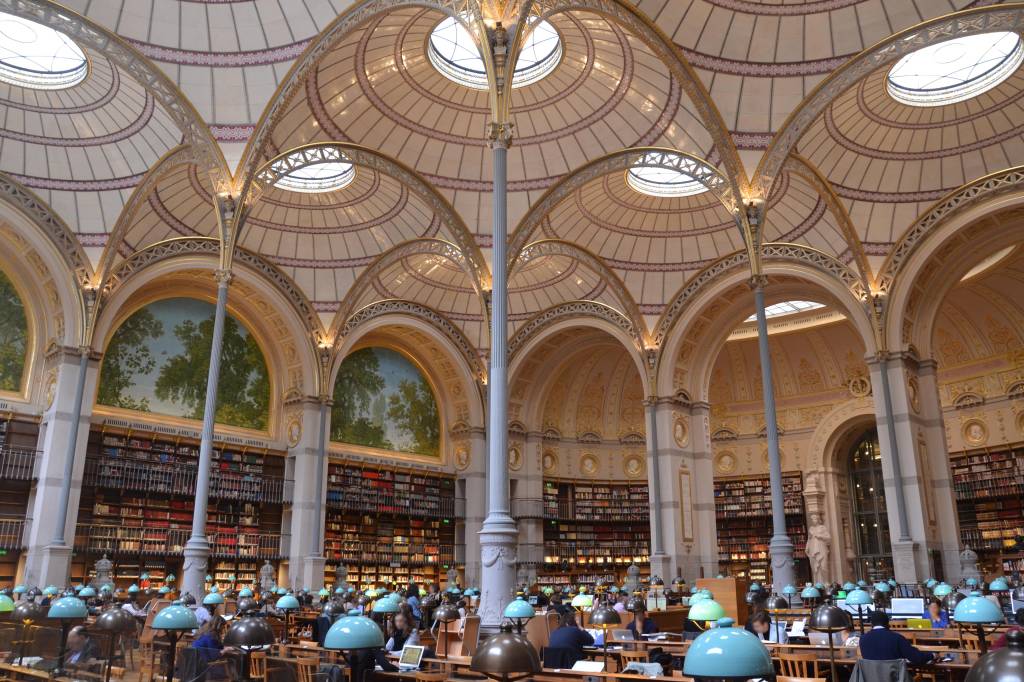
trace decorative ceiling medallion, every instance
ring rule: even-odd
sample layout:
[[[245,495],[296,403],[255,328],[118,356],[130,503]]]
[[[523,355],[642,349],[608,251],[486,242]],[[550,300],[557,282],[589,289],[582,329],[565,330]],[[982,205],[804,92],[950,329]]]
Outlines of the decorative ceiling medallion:
[[[678,168],[670,168],[659,162],[660,154],[652,152],[647,154],[626,171],[626,181],[629,187],[642,194],[657,197],[683,197],[697,195],[707,191],[708,187],[698,177],[699,162],[685,157],[679,157]],[[692,166],[693,173],[687,172],[687,166]]]
[[[978,447],[984,445],[988,439],[988,429],[984,421],[979,418],[973,418],[964,422],[962,426],[962,434],[964,442],[973,447]]]
[[[991,32],[955,38],[924,47],[900,59],[889,72],[887,79],[887,92],[897,101],[910,106],[943,106],[973,98],[995,87],[1013,74],[1024,60],[1024,42],[1016,32]]]
[[[0,12],[0,81],[29,89],[52,90],[69,88],[83,81],[88,73],[88,62],[81,48],[68,36],[44,25],[10,14]]]
[[[645,472],[645,464],[644,459],[641,455],[633,454],[625,457],[623,461],[623,471],[628,478],[640,478]]]
[[[558,464],[558,458],[554,451],[550,450],[545,450],[542,457],[542,465],[544,473],[551,474],[555,472]]]
[[[580,469],[582,473],[588,476],[593,476],[597,473],[599,464],[596,457],[591,454],[584,454],[580,459]]]
[[[427,48],[428,57],[432,65],[446,78],[466,87],[479,90],[487,90],[489,86],[483,60],[472,35],[464,23],[454,17],[448,17],[435,26],[430,35]],[[518,57],[511,86],[517,88],[537,82],[551,73],[560,62],[563,50],[561,39],[556,29],[546,20],[538,20],[527,36]]]
[[[684,415],[676,415],[673,424],[673,438],[677,447],[682,448],[688,444],[689,434],[689,419]]]
[[[716,474],[727,475],[732,473],[736,470],[737,462],[735,455],[730,451],[723,451],[714,456],[714,470]]]
[[[509,469],[513,471],[518,471],[522,468],[523,460],[521,452],[518,446],[514,446],[509,449]]]

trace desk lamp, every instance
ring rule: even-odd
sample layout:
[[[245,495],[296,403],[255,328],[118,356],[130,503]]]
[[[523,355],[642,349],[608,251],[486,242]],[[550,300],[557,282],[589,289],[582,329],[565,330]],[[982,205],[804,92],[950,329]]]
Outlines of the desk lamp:
[[[487,639],[478,647],[471,660],[470,669],[498,682],[514,682],[542,672],[542,665],[537,651],[527,639],[511,632],[511,627],[504,623],[500,632]]]
[[[688,614],[688,618],[700,627],[700,622],[706,625],[701,629],[706,629],[712,622],[716,622],[726,616],[723,607],[717,602],[710,598],[705,598],[692,605]]]
[[[608,606],[601,606],[591,613],[589,621],[590,625],[602,630],[603,635],[602,639],[603,643],[604,667],[606,672],[608,669],[608,652],[609,636],[608,629],[612,626],[617,625],[621,625],[622,621],[618,611]],[[642,625],[638,624],[637,631],[642,632]]]
[[[981,653],[985,654],[988,650],[984,625],[1001,624],[1004,619],[1000,607],[988,599],[982,596],[980,592],[972,592],[971,595],[959,602],[955,608],[953,615],[959,631],[962,633],[966,626],[974,626],[975,633],[979,639],[979,646]],[[961,637],[961,647],[963,647],[962,636]]]
[[[384,621],[386,634],[391,633],[392,625],[392,621],[394,614],[400,611],[401,603],[399,596],[396,594],[392,594],[377,600],[372,607],[372,614],[380,614]]]
[[[236,610],[238,614],[243,615],[251,611],[255,612],[259,610],[259,606],[255,599],[251,597],[242,597],[238,599],[236,606]]]
[[[789,608],[792,608],[792,597],[799,593],[796,587],[788,583],[782,590],[782,594],[786,597],[789,604]]]
[[[835,660],[833,633],[848,630],[852,631],[853,626],[849,613],[833,605],[822,605],[813,611],[807,623],[807,628],[814,631],[824,632],[828,634],[831,674],[831,680],[839,680]]]
[[[970,588],[977,588],[979,585],[979,580],[973,577],[965,579],[965,585]]]
[[[54,677],[64,676],[64,671],[68,633],[73,622],[86,620],[88,613],[88,608],[83,600],[73,597],[63,597],[54,601],[50,606],[47,615],[47,619],[59,621],[61,626],[61,636],[58,655],[57,666],[53,673]]]
[[[27,591],[27,588],[25,584],[19,584],[14,587],[12,591],[16,598],[20,600]]]
[[[1011,590],[1005,577],[998,577],[989,583],[989,589],[996,597],[1002,605],[1006,599],[1007,593]]]
[[[286,595],[279,598],[275,605],[277,609],[284,612],[285,616],[285,626],[282,638],[282,643],[288,643],[288,634],[290,627],[290,617],[292,613],[300,609],[300,604],[297,598],[292,595]]]
[[[198,627],[198,622],[194,613],[191,609],[179,604],[174,604],[159,611],[154,618],[151,627],[155,630],[161,630],[165,632],[169,643],[168,664],[165,673],[165,680],[173,680],[177,642],[183,632],[191,631]]]
[[[42,607],[31,600],[26,599],[19,602],[15,608],[11,613],[11,619],[16,622],[20,622],[22,626],[20,644],[20,653],[18,658],[19,664],[23,665],[27,646],[31,643],[33,631],[32,630],[33,625],[43,619],[45,615]]]
[[[573,609],[581,613],[593,607],[593,596],[581,593],[572,598],[570,604]]]
[[[946,597],[954,591],[952,587],[944,582],[932,585],[932,592],[935,597],[940,599],[940,600]]]
[[[0,620],[6,620],[10,619],[11,615],[15,608],[15,602],[6,594],[0,594]]]
[[[207,607],[211,607],[210,609],[211,615],[216,615],[218,608],[226,602],[223,595],[216,591],[211,590],[202,600],[202,604]]]
[[[628,599],[625,605],[626,610],[634,614],[634,616],[646,610],[646,602],[641,596],[635,596]],[[701,599],[706,599],[706,597],[702,595]]]
[[[322,604],[327,601],[331,595],[330,591],[325,587],[318,590],[318,596]]]
[[[773,617],[773,621],[776,631],[776,642],[781,642],[781,634],[784,627],[780,617],[783,613],[789,609],[789,604],[785,597],[777,595],[768,599],[766,603],[766,609]]]
[[[1024,682],[1024,632],[1015,630],[1007,633],[1005,647],[982,656],[978,660],[968,671],[965,682]]]
[[[248,587],[244,587],[239,591],[237,596],[240,598],[254,598],[254,593],[252,589]],[[273,594],[272,590],[269,594]]]
[[[224,645],[235,647],[243,652],[241,679],[247,682],[251,679],[250,674],[250,659],[252,651],[263,650],[271,646],[275,639],[273,630],[265,618],[261,616],[251,614],[234,621],[224,636]]]
[[[864,628],[863,607],[872,603],[871,595],[862,589],[857,588],[847,594],[846,600],[846,604],[852,606],[857,606],[857,612],[860,634],[864,634]]]
[[[508,619],[514,623],[517,634],[522,634],[525,624],[536,615],[534,607],[525,600],[521,593],[516,598],[505,607],[503,614],[504,618]]]
[[[460,619],[461,615],[459,611],[454,605],[448,604],[443,604],[435,610],[433,615],[436,622],[440,624],[440,631],[443,636],[442,651],[442,658],[448,659],[448,624]]]
[[[363,616],[346,616],[334,623],[325,635],[324,648],[341,651],[343,655],[351,665],[353,661],[348,661],[347,652],[382,648],[385,644],[383,634],[377,624]],[[360,679],[353,679],[353,682],[364,682],[366,670],[361,670]]]
[[[954,590],[942,600],[945,607],[948,613],[952,614],[959,602],[967,597],[961,592]]]
[[[126,611],[120,608],[112,607],[101,613],[93,624],[93,629],[106,633],[108,637],[107,660],[104,675],[105,682],[110,682],[111,671],[116,643],[119,635],[130,632],[135,632],[136,626],[134,617]]]
[[[848,593],[858,588],[856,584],[850,581],[846,581],[842,586],[842,590],[848,592]]]
[[[816,606],[821,598],[821,593],[820,589],[808,583],[800,593],[800,597],[802,601],[808,603],[812,606]]]
[[[733,627],[733,619],[723,618],[718,621],[719,627],[708,630],[698,636],[689,647],[684,661],[683,676],[692,677],[696,682],[738,682],[753,679],[775,680],[776,674],[769,652],[756,636],[742,628]]]

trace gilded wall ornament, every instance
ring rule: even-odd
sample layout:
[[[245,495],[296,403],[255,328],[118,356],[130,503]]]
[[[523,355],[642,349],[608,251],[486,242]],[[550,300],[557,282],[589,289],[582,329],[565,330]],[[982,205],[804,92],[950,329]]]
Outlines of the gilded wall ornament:
[[[724,451],[717,454],[714,459],[714,467],[715,473],[725,475],[731,474],[736,470],[737,464],[736,456],[730,451]]]
[[[684,415],[676,415],[673,425],[673,439],[678,448],[683,448],[688,444],[689,436],[689,419]]]
[[[855,376],[850,379],[848,383],[848,388],[850,393],[853,397],[860,398],[868,396],[871,392],[871,387],[869,379],[863,376]]]
[[[580,459],[580,471],[586,475],[591,476],[596,474],[598,470],[598,460],[593,454],[585,454]]]
[[[645,465],[643,457],[635,453],[624,458],[623,463],[623,470],[626,476],[630,478],[638,478],[645,473]]]
[[[964,422],[961,429],[964,442],[971,446],[982,446],[988,441],[988,429],[984,421],[978,418],[973,418]]]
[[[287,440],[289,447],[296,447],[301,439],[303,430],[301,413],[297,413],[292,416],[287,425]]]
[[[509,469],[513,471],[518,471],[522,468],[523,460],[521,452],[518,446],[514,446],[509,449],[508,462]]]
[[[556,471],[558,464],[558,460],[557,456],[553,450],[545,450],[542,456],[542,467],[544,472],[550,474]]]
[[[468,446],[464,444],[460,444],[455,448],[454,461],[456,469],[460,471],[467,469],[470,465],[471,457]]]

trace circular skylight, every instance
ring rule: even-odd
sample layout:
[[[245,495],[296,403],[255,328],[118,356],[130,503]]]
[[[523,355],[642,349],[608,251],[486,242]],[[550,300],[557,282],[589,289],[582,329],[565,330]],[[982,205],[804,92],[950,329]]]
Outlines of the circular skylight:
[[[993,32],[956,38],[922,48],[900,59],[888,74],[887,87],[889,94],[899,102],[914,106],[941,106],[970,99],[996,86],[1010,76],[1024,61],[1024,44],[1019,34],[1012,32]]]
[[[797,300],[790,300],[771,305],[765,307],[765,314],[767,318],[779,317],[792,314],[823,308],[823,304],[811,301]],[[752,322],[756,320],[756,314],[747,317],[745,322]]]
[[[650,196],[661,197],[680,197],[696,195],[707,191],[707,187],[703,183],[684,171],[661,166],[645,165],[656,163],[656,159],[645,158],[627,171],[626,176],[627,184],[636,191]]]
[[[88,71],[88,64],[82,49],[67,36],[44,25],[9,14],[0,12],[0,81],[23,87],[37,89],[59,89],[71,87],[83,81]]]
[[[454,17],[448,17],[437,25],[429,35],[428,56],[434,67],[449,79],[470,88],[484,90],[488,88],[487,78],[483,60],[470,33],[465,26]],[[540,19],[527,36],[517,60],[512,82],[512,88],[521,87],[540,80],[549,74],[559,63],[562,53],[562,44],[558,33],[549,22]]]
[[[347,161],[325,160],[302,166],[286,172],[278,178],[274,184],[279,188],[298,192],[315,193],[334,191],[346,187],[355,177],[355,167]],[[282,170],[293,164],[288,158],[277,162],[275,170]]]

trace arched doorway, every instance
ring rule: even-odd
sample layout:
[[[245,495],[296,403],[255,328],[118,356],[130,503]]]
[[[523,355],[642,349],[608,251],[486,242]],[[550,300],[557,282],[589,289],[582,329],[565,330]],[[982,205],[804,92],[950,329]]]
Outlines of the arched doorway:
[[[864,433],[853,445],[848,456],[848,466],[853,512],[856,555],[853,568],[858,578],[871,582],[890,578],[893,574],[891,543],[888,521],[881,458],[877,430],[873,428]]]

